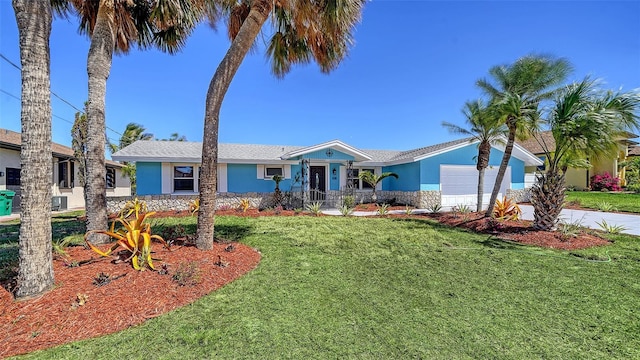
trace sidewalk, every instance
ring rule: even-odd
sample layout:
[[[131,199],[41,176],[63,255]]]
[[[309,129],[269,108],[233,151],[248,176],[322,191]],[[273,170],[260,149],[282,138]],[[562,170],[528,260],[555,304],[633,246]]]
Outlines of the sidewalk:
[[[626,234],[630,234],[640,236],[640,214],[625,214],[594,211],[564,209],[561,213],[560,218],[561,222],[572,223],[578,223],[582,226],[593,229],[602,230],[598,222],[606,221],[607,224],[611,226],[619,225],[626,229],[622,232]],[[522,220],[534,220],[534,211],[532,205],[519,205],[522,211]],[[351,214],[353,216],[367,216],[376,215],[376,212],[370,211],[356,211]],[[341,215],[338,209],[324,210],[323,214],[332,215]],[[413,209],[412,214],[426,213],[430,211],[424,209]],[[395,210],[388,212],[391,214],[404,214],[405,210]]]
[[[5,222],[11,221],[13,220],[20,219],[20,214],[18,213],[13,213],[9,215],[4,215],[0,216],[0,223]],[[84,210],[84,208],[74,208],[72,209],[63,210],[57,211],[52,211],[52,216],[55,215],[81,210]]]

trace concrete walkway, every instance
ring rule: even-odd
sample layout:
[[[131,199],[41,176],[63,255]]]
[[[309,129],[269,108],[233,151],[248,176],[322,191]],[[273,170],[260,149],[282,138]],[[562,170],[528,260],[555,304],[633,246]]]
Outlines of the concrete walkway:
[[[594,229],[603,230],[598,223],[602,223],[603,219],[610,226],[618,225],[625,227],[624,233],[640,236],[640,214],[626,214],[579,210],[565,209],[561,212],[560,221],[568,223],[578,223],[582,226]],[[532,205],[519,205],[523,213],[522,220],[534,220],[534,211]],[[356,211],[351,214],[353,216],[367,216],[376,215],[376,212],[368,211]],[[332,215],[341,215],[340,211],[336,209],[324,210],[323,214]],[[429,211],[425,209],[416,209],[412,211],[413,214],[428,213]],[[391,210],[389,214],[404,214],[405,210]]]
[[[4,215],[0,216],[0,223],[18,219],[20,219],[20,214],[18,213],[13,213],[9,215]],[[52,211],[52,215],[56,215],[80,210],[84,210],[84,208],[72,208],[74,209],[70,209],[58,211]]]
[[[568,209],[563,209],[560,216],[560,221],[567,223],[578,223],[582,226],[594,229],[603,230],[598,223],[602,223],[603,219],[609,226],[623,226],[625,229],[623,233],[640,236],[640,214],[627,214],[593,211],[576,210]],[[534,220],[534,211],[532,205],[519,205],[523,213],[522,218],[525,220]]]

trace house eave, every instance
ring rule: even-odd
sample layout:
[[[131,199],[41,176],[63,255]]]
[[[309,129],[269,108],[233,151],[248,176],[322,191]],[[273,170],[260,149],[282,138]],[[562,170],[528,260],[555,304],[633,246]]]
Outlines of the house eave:
[[[331,141],[320,144],[307,147],[281,155],[281,159],[286,160],[295,157],[322,150],[332,148],[347,154],[354,156],[355,161],[364,161],[371,160],[371,157],[365,153],[338,140]]]

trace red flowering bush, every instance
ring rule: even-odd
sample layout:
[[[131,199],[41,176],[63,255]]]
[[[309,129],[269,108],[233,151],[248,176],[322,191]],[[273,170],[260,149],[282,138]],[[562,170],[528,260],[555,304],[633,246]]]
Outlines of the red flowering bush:
[[[613,177],[610,173],[606,172],[603,174],[598,174],[591,177],[591,191],[620,191],[621,189],[619,182],[619,178]]]

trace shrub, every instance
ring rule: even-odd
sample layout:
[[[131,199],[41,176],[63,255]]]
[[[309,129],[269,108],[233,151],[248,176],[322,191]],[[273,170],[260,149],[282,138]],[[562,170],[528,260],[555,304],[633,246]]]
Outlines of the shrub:
[[[619,178],[615,177],[615,179],[610,173],[606,172],[604,173],[595,175],[591,177],[591,191],[620,191],[621,189],[619,185]]]
[[[196,214],[195,213],[199,211],[200,207],[200,203],[199,198],[198,198],[193,201],[189,203],[189,211],[191,212],[192,216]]]
[[[245,212],[250,209],[251,205],[250,199],[244,198],[240,200],[240,210],[243,212]]]
[[[155,212],[145,213],[141,213],[135,211],[136,217],[130,220],[123,217],[118,218],[113,221],[110,230],[92,230],[87,232],[84,237],[86,244],[95,252],[102,256],[108,257],[114,250],[121,247],[130,252],[131,256],[126,260],[131,260],[133,267],[137,270],[144,270],[147,266],[152,269],[155,270],[152,260],[151,253],[151,244],[154,239],[160,242],[168,249],[168,245],[160,235],[152,235],[150,224],[145,223],[146,218],[152,216]],[[88,241],[88,236],[94,233],[107,235],[112,238],[116,239],[116,243],[107,251],[103,251]],[[120,223],[123,227],[114,232],[115,223]]]
[[[383,216],[388,214],[390,205],[386,203],[382,203],[384,204],[379,205],[377,209],[377,214]]]
[[[497,200],[493,210],[493,217],[500,220],[518,220],[521,215],[521,210],[517,204],[511,199],[504,196],[502,200],[503,201]]]
[[[311,212],[312,214],[317,216],[321,214],[321,210],[322,202],[313,202],[311,203],[306,205],[307,210]]]
[[[353,212],[353,208],[348,206],[346,204],[339,207],[339,210],[342,216],[348,216],[352,214]]]
[[[143,200],[139,200],[136,196],[133,200],[127,201],[123,207],[120,211],[118,215],[121,218],[127,218],[133,214],[138,218],[139,213],[144,213],[148,212],[148,208],[146,202]]]
[[[355,206],[355,199],[354,197],[350,195],[347,195],[343,197],[342,205],[347,207],[352,208]]]
[[[627,191],[635,192],[636,193],[640,193],[640,183],[637,183],[629,185],[626,188]]]

